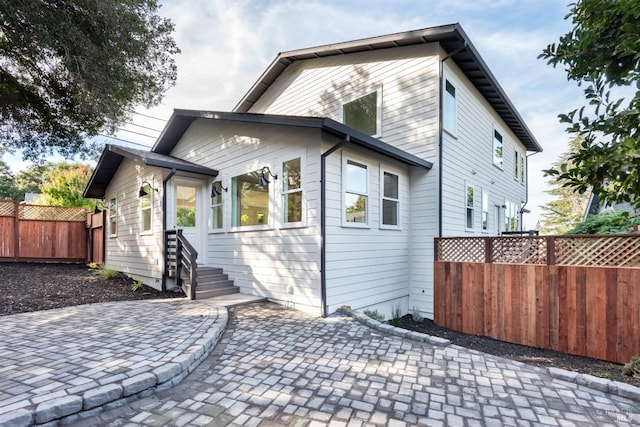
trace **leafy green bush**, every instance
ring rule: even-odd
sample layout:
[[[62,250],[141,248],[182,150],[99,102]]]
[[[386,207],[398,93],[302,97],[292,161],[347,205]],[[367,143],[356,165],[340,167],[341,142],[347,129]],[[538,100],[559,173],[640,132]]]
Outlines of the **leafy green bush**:
[[[581,223],[571,230],[566,233],[568,234],[609,234],[630,233],[632,228],[637,225],[640,225],[640,218],[637,216],[631,216],[628,212],[620,211],[622,212],[609,213],[605,213],[597,215],[589,215],[584,222]]]
[[[364,314],[369,317],[380,322],[384,322],[385,318],[385,316],[377,311],[378,310],[364,310]]]
[[[118,277],[120,273],[117,271],[113,269],[105,267],[106,268],[101,269],[100,272],[100,276],[105,279],[114,279]]]
[[[632,357],[629,363],[625,364],[625,365],[622,369],[622,373],[625,375],[629,376],[633,376],[640,377],[640,356],[636,356]]]
[[[142,288],[143,287],[143,283],[141,279],[137,277],[136,277],[133,282],[131,288],[134,291],[136,291]]]

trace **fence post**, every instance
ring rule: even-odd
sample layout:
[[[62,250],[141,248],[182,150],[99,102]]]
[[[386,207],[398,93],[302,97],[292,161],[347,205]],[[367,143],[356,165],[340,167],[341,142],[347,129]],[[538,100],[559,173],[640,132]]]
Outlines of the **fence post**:
[[[14,255],[15,261],[18,261],[20,256],[19,251],[20,244],[19,239],[20,239],[19,226],[19,202],[14,201]]]
[[[492,261],[491,257],[492,253],[491,246],[491,238],[489,237],[484,237],[484,263],[491,263]]]
[[[440,238],[438,237],[437,236],[434,240],[434,260],[436,261],[440,260],[439,247]]]
[[[547,265],[551,266],[556,264],[555,238],[555,236],[548,236],[546,237],[547,243]]]

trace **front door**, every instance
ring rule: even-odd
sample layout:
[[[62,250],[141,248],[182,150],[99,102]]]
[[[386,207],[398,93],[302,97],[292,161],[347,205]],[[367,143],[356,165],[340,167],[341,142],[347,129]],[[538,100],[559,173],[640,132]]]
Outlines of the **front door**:
[[[184,235],[198,253],[198,264],[204,264],[206,255],[205,247],[206,241],[206,217],[204,213],[204,183],[198,181],[181,179],[176,179],[175,186],[175,204],[176,208],[175,225],[176,229],[182,229]]]

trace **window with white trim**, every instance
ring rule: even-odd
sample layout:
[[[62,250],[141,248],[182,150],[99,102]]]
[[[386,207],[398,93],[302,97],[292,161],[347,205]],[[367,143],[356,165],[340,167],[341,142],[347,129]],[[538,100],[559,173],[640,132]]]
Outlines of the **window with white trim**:
[[[381,204],[382,208],[381,212],[382,216],[381,220],[383,226],[399,227],[399,176],[390,172],[383,171],[382,182],[382,200]]]
[[[466,184],[465,187],[465,228],[470,230],[474,228],[474,189],[472,185]]]
[[[143,233],[151,231],[152,213],[152,194],[153,192],[151,186],[148,184],[144,184],[143,189],[145,190],[145,194],[140,197],[140,210],[141,232]]]
[[[521,155],[520,158],[520,181],[523,185],[525,182],[525,175],[526,177],[525,170],[525,155]]]
[[[111,198],[109,204],[108,212],[109,224],[109,233],[112,237],[117,235],[117,202],[116,198]]]
[[[519,213],[518,204],[514,202],[509,201],[505,201],[504,231],[518,231],[519,227]]]
[[[231,184],[232,190],[232,227],[268,226],[270,207],[269,196],[270,182],[263,186],[259,184],[262,173],[262,168],[233,178]]]
[[[520,165],[520,160],[521,154],[517,151],[515,151],[514,162],[514,178],[517,182],[518,181],[520,176],[520,169],[519,171]]]
[[[501,134],[496,130],[494,130],[493,145],[493,164],[498,167],[502,169],[503,167],[503,138]]]
[[[223,215],[224,211],[223,198],[223,189],[221,181],[215,181],[212,185],[216,191],[216,195],[214,197],[210,197],[210,211],[211,215],[210,220],[210,230],[219,230],[223,228]]]
[[[282,162],[282,172],[283,176],[282,185],[282,198],[283,224],[299,223],[303,222],[303,198],[301,157]]]
[[[368,166],[351,160],[347,160],[345,165],[344,184],[344,222],[350,224],[360,224],[364,225],[368,224]]]
[[[343,120],[344,124],[355,129],[372,136],[380,135],[381,123],[381,108],[380,91],[377,90],[368,94],[349,102],[343,104],[342,108]]]
[[[483,190],[482,193],[482,230],[486,232],[489,228],[489,222],[488,218],[489,214],[489,196],[487,192]]]
[[[455,87],[447,80],[445,80],[445,90],[443,104],[443,125],[444,129],[453,134],[457,133],[456,132],[456,124],[457,120],[456,101]]]

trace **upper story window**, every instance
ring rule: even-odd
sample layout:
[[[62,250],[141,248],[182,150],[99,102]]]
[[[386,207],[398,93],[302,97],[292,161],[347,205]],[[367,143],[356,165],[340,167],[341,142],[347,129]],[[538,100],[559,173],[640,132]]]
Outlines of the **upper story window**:
[[[474,189],[472,185],[466,184],[465,195],[466,193],[465,214],[466,212],[465,219],[465,225],[466,229],[470,229],[470,230],[474,228]]]
[[[525,170],[525,157],[526,156],[522,155],[520,157],[520,181],[523,185],[525,183],[525,179],[526,175]]]
[[[457,122],[456,113],[456,91],[454,86],[447,80],[445,82],[445,90],[443,104],[444,102],[443,115],[443,125],[444,129],[453,134],[457,133],[456,132],[456,120]]]
[[[518,181],[520,177],[520,160],[521,154],[517,151],[515,151],[514,162],[514,178],[517,182]]]
[[[301,158],[295,158],[295,159],[284,161],[282,165],[283,177],[282,197],[283,209],[283,223],[287,224],[294,223],[299,223],[303,221],[303,192],[302,183]]]
[[[360,131],[368,135],[374,136],[380,134],[380,120],[381,112],[379,95],[380,91],[375,91],[350,102],[343,104],[342,108],[343,118],[343,123],[348,126]]]
[[[211,215],[210,230],[219,230],[223,228],[223,189],[221,181],[215,181],[212,185],[212,192],[210,200],[210,207]]]
[[[493,164],[498,167],[502,169],[503,167],[503,139],[501,134],[496,130],[494,130],[493,147]]]
[[[268,224],[270,207],[269,198],[270,182],[263,186],[260,183],[262,168],[233,178],[231,186],[232,190],[232,227],[264,226]]]
[[[108,212],[109,224],[109,232],[110,236],[116,236],[117,232],[117,202],[116,198],[111,198],[109,204]]]
[[[345,167],[344,180],[344,204],[345,208],[344,215],[344,222],[350,224],[368,224],[368,166],[351,160],[347,160]]]
[[[382,194],[382,225],[395,227],[399,226],[399,179],[398,175],[385,171],[383,174],[383,180],[382,185],[383,189]]]
[[[149,184],[144,184],[143,188],[145,194],[140,196],[140,212],[141,228],[141,232],[147,232],[151,231],[152,213],[152,194],[153,192]]]

